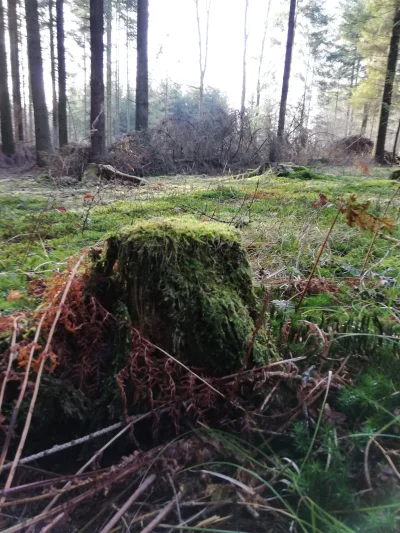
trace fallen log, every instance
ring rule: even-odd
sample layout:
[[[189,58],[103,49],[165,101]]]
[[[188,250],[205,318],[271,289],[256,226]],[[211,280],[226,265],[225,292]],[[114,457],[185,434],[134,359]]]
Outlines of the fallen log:
[[[100,163],[99,167],[100,177],[105,178],[110,180],[113,179],[118,178],[124,181],[130,181],[134,184],[140,186],[138,185],[143,185],[148,184],[148,181],[142,178],[135,176],[130,175],[119,171],[110,165],[101,165]]]

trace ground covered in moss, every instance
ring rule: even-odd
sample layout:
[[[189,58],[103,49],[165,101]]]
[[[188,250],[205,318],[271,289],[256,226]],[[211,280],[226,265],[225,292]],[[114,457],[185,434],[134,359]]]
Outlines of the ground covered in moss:
[[[198,456],[197,462],[207,462],[207,489],[188,490],[193,499],[242,501],[245,514],[209,526],[212,530],[265,531],[263,519],[268,498],[273,498],[274,531],[293,529],[306,532],[393,532],[400,531],[399,476],[400,388],[400,239],[398,182],[387,179],[391,170],[373,169],[368,176],[355,169],[325,168],[299,171],[282,178],[269,172],[249,179],[230,177],[173,177],[152,179],[149,186],[134,190],[126,186],[38,183],[32,177],[0,179],[0,311],[3,317],[34,310],[40,305],[49,280],[72,266],[70,258],[86,248],[102,275],[119,277],[118,309],[104,309],[114,313],[120,324],[142,325],[141,351],[120,362],[109,379],[123,388],[136,371],[138,377],[126,394],[142,407],[162,408],[162,401],[174,402],[196,415],[186,429],[207,431],[196,439],[213,444],[215,456],[206,458]],[[168,337],[163,347],[176,354],[186,350],[185,363],[212,368],[217,355],[227,362],[226,377],[212,371],[205,375],[224,397],[207,394],[170,361],[149,356],[161,342]],[[337,211],[353,194],[358,205],[369,201],[368,213],[388,226],[374,241],[365,221],[349,226],[349,216]],[[76,371],[62,374],[85,395],[74,402],[89,402],[92,420],[96,411],[104,424],[108,417],[94,392],[95,378],[92,366],[90,387],[80,388]],[[246,357],[248,343],[259,316],[257,339],[252,348],[251,364],[232,378]],[[97,339],[93,343],[101,360],[95,369],[109,365],[110,349]],[[107,322],[107,334],[113,335],[114,348],[126,342],[126,333]],[[336,221],[319,260],[311,283],[306,282],[335,217]],[[149,326],[156,306],[161,312],[156,333]],[[219,320],[218,305],[231,319],[225,326]],[[138,398],[135,391],[143,385],[151,396]],[[147,375],[158,376],[165,371],[165,381],[150,382]],[[67,331],[68,359],[72,361],[73,344]],[[192,258],[177,270],[172,267],[184,257]],[[166,315],[174,317],[173,324],[160,320]],[[166,274],[160,286],[159,273],[163,268]],[[225,262],[226,247],[233,253]],[[141,311],[131,302],[143,302]],[[97,309],[99,323],[105,316]],[[300,296],[306,288],[304,299],[299,307]],[[176,407],[172,419],[179,419]],[[202,414],[213,411],[208,420]],[[196,390],[197,401],[190,399]]]

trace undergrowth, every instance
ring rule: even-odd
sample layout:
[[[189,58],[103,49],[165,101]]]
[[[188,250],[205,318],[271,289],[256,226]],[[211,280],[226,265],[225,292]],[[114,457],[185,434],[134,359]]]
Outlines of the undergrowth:
[[[62,202],[55,196],[48,200],[25,195],[0,195],[0,270],[0,332],[1,370],[4,377],[11,360],[2,424],[6,433],[31,350],[34,355],[30,379],[36,380],[42,359],[47,360],[26,451],[37,451],[46,447],[38,435],[53,428],[47,447],[121,420],[131,424],[129,438],[112,447],[113,452],[97,458],[93,472],[73,478],[72,488],[62,497],[80,531],[93,531],[116,512],[152,469],[159,474],[158,487],[147,492],[149,513],[157,514],[168,502],[181,498],[168,520],[190,530],[264,532],[269,522],[273,531],[340,533],[399,532],[400,333],[398,197],[391,199],[398,185],[381,177],[342,176],[333,168],[331,176],[303,170],[281,179],[268,174],[245,180],[160,180],[126,200],[117,200],[108,193],[86,192]],[[369,212],[376,217],[388,216],[395,223],[390,240],[376,239],[364,271],[363,266],[371,241],[371,232],[347,225],[345,216],[339,216],[318,263],[316,255],[337,213],[338,199],[355,194],[359,202],[370,201]],[[16,516],[30,490],[48,499],[46,481],[30,487],[38,479],[31,472],[26,489],[16,488],[16,493],[0,493]],[[178,317],[173,336],[164,323],[157,323],[153,336],[149,328],[138,329],[141,318],[148,322],[159,304],[164,316]],[[194,359],[186,367],[170,355],[192,333]],[[223,331],[203,326],[216,322],[220,300],[228,301],[232,321]],[[72,280],[63,306],[60,301],[76,260],[69,258],[86,247],[89,258]],[[213,371],[216,341],[226,358],[237,362],[223,373]],[[194,320],[187,309],[206,287],[207,305]],[[228,242],[241,255],[243,269],[232,268],[223,251]],[[130,306],[141,290],[151,295],[142,317]],[[192,270],[174,270],[182,245],[186,256],[192,254]],[[132,529],[148,517],[131,509],[124,514]],[[231,338],[224,336],[228,327],[248,348],[239,355]],[[101,437],[97,443],[80,450],[82,461],[109,439]],[[18,419],[20,425],[26,416],[33,386],[31,382]],[[220,283],[227,273],[236,295],[223,293]],[[236,311],[250,297],[251,319]],[[66,509],[55,505],[44,517],[48,522]],[[28,516],[39,517],[44,507],[39,501],[30,508]],[[125,285],[114,286],[108,275],[124,274]],[[36,325],[43,315],[42,334],[35,345]],[[166,269],[165,285],[159,286],[160,264]],[[42,351],[56,321],[49,352]],[[188,280],[198,282],[199,292],[187,289]],[[191,249],[194,236],[199,241],[199,257]],[[257,359],[258,347],[268,347],[268,355]],[[208,353],[201,361],[195,357],[200,348]],[[216,232],[224,236],[224,246],[218,247]],[[86,519],[95,499],[98,511]],[[110,296],[117,296],[117,305],[109,306]],[[251,328],[256,335],[258,344],[251,342]],[[108,252],[103,253],[105,235],[108,239]],[[135,416],[146,416],[136,427]],[[316,274],[306,282],[314,264]],[[172,217],[176,226],[164,225]],[[184,288],[177,299],[177,286]],[[63,479],[52,481],[59,488]]]

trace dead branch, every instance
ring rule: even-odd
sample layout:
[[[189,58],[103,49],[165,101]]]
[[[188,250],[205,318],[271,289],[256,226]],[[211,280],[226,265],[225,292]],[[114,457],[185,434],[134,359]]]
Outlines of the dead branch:
[[[144,179],[139,177],[126,174],[119,171],[110,165],[99,165],[100,175],[101,177],[105,177],[107,179],[112,179],[119,178],[126,181],[128,180],[132,182],[137,185],[143,185],[148,184],[148,181]]]
[[[123,422],[119,422],[108,427],[85,436],[77,439],[72,440],[66,443],[55,445],[51,448],[26,457],[20,460],[17,465],[18,466],[29,463],[42,458],[67,449],[76,445],[81,444],[119,428],[125,424]],[[12,462],[10,462],[4,465],[4,470],[11,468]]]
[[[141,532],[142,533],[151,533],[154,529],[168,514],[172,509],[174,506],[176,502],[180,500],[182,496],[182,492],[179,492],[176,497],[176,500],[175,498],[170,501],[160,512]]]
[[[113,527],[119,520],[135,500],[154,482],[156,478],[155,474],[151,474],[153,475],[148,476],[121,508],[103,528],[100,533],[109,533]],[[157,517],[148,525],[150,525],[159,517]],[[174,505],[174,499],[171,504]],[[164,517],[162,515],[161,519]]]

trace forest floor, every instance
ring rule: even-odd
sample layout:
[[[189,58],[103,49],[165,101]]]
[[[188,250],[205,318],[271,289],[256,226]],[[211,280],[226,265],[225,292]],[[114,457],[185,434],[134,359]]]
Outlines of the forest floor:
[[[399,183],[388,179],[390,169],[372,168],[367,176],[358,168],[319,168],[314,179],[281,178],[269,173],[253,178],[185,176],[151,178],[148,186],[138,188],[108,183],[99,185],[39,180],[33,175],[0,176],[0,313],[4,316],[36,309],[42,298],[32,287],[65,269],[71,257],[86,249],[100,246],[108,232],[146,218],[195,216],[205,223],[211,220],[239,228],[249,256],[257,291],[269,293],[268,321],[279,352],[275,360],[307,359],[300,368],[299,411],[291,407],[287,426],[273,422],[250,439],[243,433],[222,433],[220,427],[204,440],[220,459],[199,460],[195,470],[202,485],[201,495],[186,485],[191,501],[178,494],[153,494],[154,508],[148,503],[125,516],[124,523],[111,531],[143,531],[147,508],[153,518],[173,496],[175,519],[181,530],[222,531],[297,531],[322,533],[400,531],[399,475],[400,465],[400,347],[400,272]],[[364,222],[350,226],[351,212],[340,214],[318,262],[316,257],[338,212],[339,200],[346,202],[354,195],[348,206],[369,202],[367,212],[393,225],[389,240],[377,238],[369,254],[372,233],[362,229]],[[305,384],[313,367],[316,382],[324,385],[314,403],[305,401],[310,391]],[[132,490],[132,479],[119,494],[118,506],[111,502],[107,516],[116,512]],[[311,270],[317,261],[316,271],[299,310],[295,308]],[[289,339],[282,333],[288,323],[308,327]],[[285,379],[282,371],[271,388],[271,396]],[[238,515],[235,506],[244,508]],[[172,516],[165,523],[174,524]],[[126,520],[137,526],[128,527]]]

